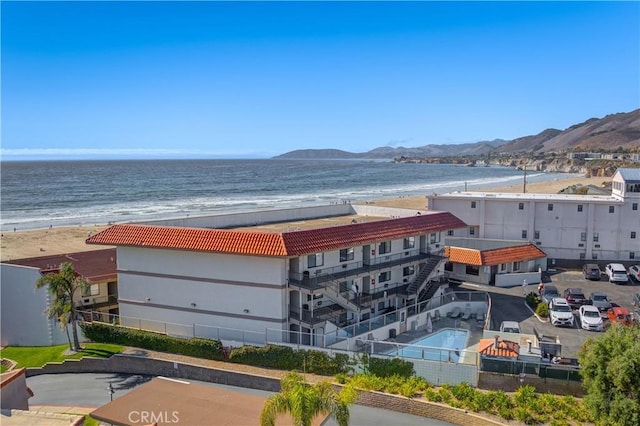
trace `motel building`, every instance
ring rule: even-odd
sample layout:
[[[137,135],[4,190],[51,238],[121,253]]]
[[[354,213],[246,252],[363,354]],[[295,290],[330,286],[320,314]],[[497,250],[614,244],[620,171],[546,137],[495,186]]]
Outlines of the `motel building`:
[[[394,209],[346,204],[229,215],[169,220],[152,224],[122,224],[113,226],[89,238],[86,243],[117,246],[118,301],[121,324],[178,335],[187,335],[257,343],[268,341],[296,343],[326,347],[340,336],[352,337],[391,322],[399,323],[395,331],[402,333],[412,312],[408,309],[419,301],[438,296],[447,287],[440,285],[445,265],[443,237],[467,229],[468,225],[450,213]]]
[[[587,261],[603,264],[614,261],[630,265],[640,260],[640,169],[621,169],[617,170],[612,179],[612,194],[608,196],[596,195],[460,192],[427,195],[429,210],[448,211],[468,224],[464,237],[475,239],[520,241],[524,244],[533,244],[544,251],[550,268],[556,265],[578,268]],[[486,266],[508,268],[506,264]],[[477,244],[468,247],[477,249]]]

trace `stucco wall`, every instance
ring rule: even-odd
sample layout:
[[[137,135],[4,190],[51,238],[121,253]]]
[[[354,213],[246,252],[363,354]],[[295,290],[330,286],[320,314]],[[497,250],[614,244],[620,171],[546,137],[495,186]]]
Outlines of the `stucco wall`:
[[[35,283],[41,276],[37,268],[6,264],[0,264],[0,293],[1,315],[0,320],[1,346],[43,346],[63,344],[68,343],[67,336],[55,320],[48,319],[44,313],[48,305],[49,295],[46,287],[35,291]],[[82,340],[82,332],[78,329],[79,336]]]

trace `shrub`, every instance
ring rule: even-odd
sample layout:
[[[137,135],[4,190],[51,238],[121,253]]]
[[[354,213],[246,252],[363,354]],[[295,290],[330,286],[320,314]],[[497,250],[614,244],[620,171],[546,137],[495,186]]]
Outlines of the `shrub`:
[[[80,325],[85,336],[92,341],[102,343],[111,343],[137,347],[145,349],[191,356],[208,359],[219,360],[224,359],[223,348],[220,341],[200,338],[194,338],[184,339],[168,336],[164,334],[99,323],[81,323]]]
[[[268,345],[264,347],[246,346],[232,350],[229,359],[230,362],[269,368],[285,370],[295,370],[322,375],[332,375],[349,372],[350,368],[349,362],[350,360],[349,356],[345,354],[336,354],[333,356],[321,351],[309,350],[295,350],[289,347],[273,345]]]
[[[414,376],[414,368],[413,363],[404,360],[400,358],[382,358],[370,357],[366,354],[362,358],[363,367],[365,371],[382,378],[389,377],[396,375],[407,378]]]
[[[537,306],[535,311],[538,316],[545,318],[549,316],[549,306],[544,302],[539,302]]]
[[[526,302],[532,309],[536,309],[540,301],[539,297],[533,292],[530,292],[530,293],[526,295]]]

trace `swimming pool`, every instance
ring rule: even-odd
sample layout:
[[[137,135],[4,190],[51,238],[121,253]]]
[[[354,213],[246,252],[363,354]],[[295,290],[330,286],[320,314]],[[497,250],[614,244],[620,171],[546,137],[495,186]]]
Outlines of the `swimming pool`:
[[[440,361],[458,362],[462,351],[466,346],[468,331],[459,329],[445,328],[434,333],[397,350],[390,351],[389,355],[394,355],[402,357]]]

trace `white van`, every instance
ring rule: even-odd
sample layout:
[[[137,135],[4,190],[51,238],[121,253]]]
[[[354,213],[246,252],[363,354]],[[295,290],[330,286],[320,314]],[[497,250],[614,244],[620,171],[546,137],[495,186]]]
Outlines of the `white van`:
[[[609,282],[616,283],[628,283],[628,277],[627,272],[625,268],[622,264],[616,263],[611,263],[606,265],[605,270],[609,278]]]

